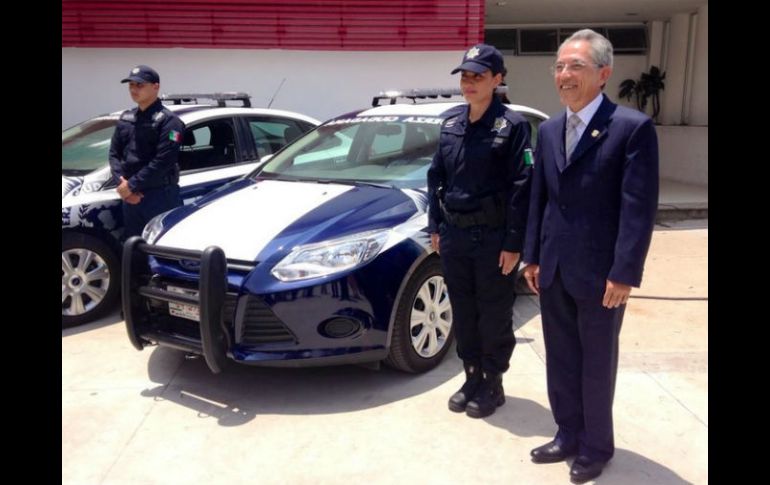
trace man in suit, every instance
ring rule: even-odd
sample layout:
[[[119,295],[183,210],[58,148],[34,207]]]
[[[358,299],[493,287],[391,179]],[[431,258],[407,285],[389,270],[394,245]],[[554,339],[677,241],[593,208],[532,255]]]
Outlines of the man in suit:
[[[542,124],[539,130],[524,253],[525,277],[531,289],[539,294],[546,351],[548,396],[558,431],[552,441],[531,451],[532,460],[537,463],[553,463],[577,455],[569,471],[574,484],[598,477],[614,452],[612,409],[618,359],[619,336],[624,310],[632,288],[640,286],[644,262],[651,240],[658,200],[658,145],[653,121],[644,114],[612,103],[602,92],[612,72],[612,46],[606,38],[588,28],[575,33],[560,46],[553,70],[556,88],[566,112]]]

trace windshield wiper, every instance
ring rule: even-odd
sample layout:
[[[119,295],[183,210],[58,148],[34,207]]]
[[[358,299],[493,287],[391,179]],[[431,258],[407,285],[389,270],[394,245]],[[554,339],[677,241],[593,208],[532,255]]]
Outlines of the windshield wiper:
[[[392,185],[386,184],[367,181],[344,179],[317,179],[316,182],[319,183],[334,183],[343,185],[364,186],[393,189],[395,187]]]

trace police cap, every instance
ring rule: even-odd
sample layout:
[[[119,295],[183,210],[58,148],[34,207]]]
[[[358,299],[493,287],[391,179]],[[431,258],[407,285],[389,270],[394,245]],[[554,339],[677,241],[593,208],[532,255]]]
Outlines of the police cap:
[[[132,69],[127,77],[120,82],[123,83],[130,82],[145,83],[159,83],[159,76],[157,72],[149,66],[143,65],[138,65]]]
[[[484,44],[477,44],[469,49],[464,55],[462,63],[451,72],[451,75],[464,70],[480,74],[489,69],[494,76],[499,73],[506,74],[503,57],[500,51],[492,45]]]

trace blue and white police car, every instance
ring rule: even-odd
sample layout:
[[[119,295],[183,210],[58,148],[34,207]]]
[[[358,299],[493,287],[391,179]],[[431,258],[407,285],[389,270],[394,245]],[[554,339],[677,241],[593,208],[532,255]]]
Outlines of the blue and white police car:
[[[89,119],[62,132],[62,326],[71,326],[94,320],[113,308],[119,296],[120,250],[119,240],[123,229],[120,203],[108,164],[110,141],[121,111]],[[212,93],[208,94],[182,94],[161,96],[168,108],[178,114],[187,127],[179,156],[181,193],[186,204],[235,178],[251,172],[262,158],[276,152],[288,143],[320,124],[319,120],[300,114],[281,110],[252,108],[247,93]],[[210,99],[216,102],[211,104],[198,103],[199,99]]]
[[[395,98],[458,94],[460,90],[434,90],[427,93],[416,91],[384,94],[375,98],[375,107],[333,118],[294,142],[248,176],[231,183],[186,206],[159,215],[146,226],[143,235],[126,241],[123,264],[123,308],[129,339],[138,350],[155,343],[204,356],[212,372],[220,372],[228,362],[269,366],[302,366],[382,361],[405,372],[424,372],[436,366],[447,352],[452,339],[452,312],[437,253],[431,250],[427,232],[427,199],[426,174],[437,146],[441,123],[460,103],[395,104]],[[508,105],[530,120],[534,137],[546,114],[524,106]],[[392,104],[377,106],[383,98],[391,100]]]

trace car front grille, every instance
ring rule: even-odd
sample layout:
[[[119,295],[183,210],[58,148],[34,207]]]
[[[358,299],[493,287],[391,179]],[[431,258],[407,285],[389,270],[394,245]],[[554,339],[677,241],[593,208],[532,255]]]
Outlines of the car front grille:
[[[241,323],[238,327],[240,332],[236,339],[238,343],[249,345],[272,343],[296,343],[297,339],[292,333],[274,313],[271,309],[261,298],[251,295],[247,295]]]

